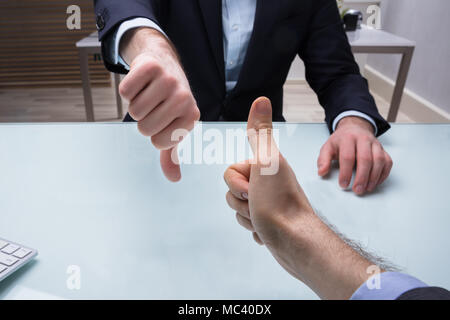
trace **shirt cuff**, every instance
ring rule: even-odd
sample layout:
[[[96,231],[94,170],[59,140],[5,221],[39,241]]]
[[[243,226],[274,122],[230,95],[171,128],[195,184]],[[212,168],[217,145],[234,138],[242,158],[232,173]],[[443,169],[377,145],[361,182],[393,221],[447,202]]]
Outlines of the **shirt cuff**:
[[[370,277],[360,288],[359,287],[349,300],[394,300],[396,299],[406,292],[417,288],[428,287],[428,285],[413,277],[408,275],[396,272],[386,272]]]
[[[333,132],[335,131],[339,121],[346,117],[351,117],[349,116],[355,117],[359,117],[364,119],[371,123],[374,128],[374,133],[376,137],[378,133],[378,129],[376,124],[374,120],[369,116],[368,115],[358,111],[354,110],[349,110],[351,111],[346,111],[339,114],[334,120],[332,126]]]
[[[163,31],[156,23],[151,20],[147,18],[138,17],[140,18],[135,18],[122,22],[117,30],[113,36],[114,38],[114,46],[111,46],[111,50],[113,51],[110,56],[114,58],[114,63],[124,66],[126,70],[129,70],[129,65],[124,61],[119,52],[120,42],[124,34],[128,31],[136,28],[143,27],[147,27],[152,28],[160,32],[167,38],[167,35]]]

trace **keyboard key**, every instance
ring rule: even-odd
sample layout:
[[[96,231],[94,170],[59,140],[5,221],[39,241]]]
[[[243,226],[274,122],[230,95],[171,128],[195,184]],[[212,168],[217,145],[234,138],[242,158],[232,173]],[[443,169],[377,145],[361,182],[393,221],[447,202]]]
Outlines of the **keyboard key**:
[[[16,245],[12,244],[7,245],[9,246],[4,247],[1,251],[8,254],[11,254],[18,250],[20,247]]]
[[[20,260],[16,258],[2,253],[0,253],[0,264],[6,265],[7,266],[11,266],[15,264],[15,263]]]
[[[2,265],[0,265],[0,273],[1,273],[7,269],[7,267]]]
[[[14,256],[18,258],[22,258],[21,259],[25,257],[26,256],[31,253],[31,250],[24,248],[20,248],[20,249],[13,253],[13,257]]]
[[[9,243],[5,241],[0,239],[0,249],[4,248],[5,246],[9,244]]]

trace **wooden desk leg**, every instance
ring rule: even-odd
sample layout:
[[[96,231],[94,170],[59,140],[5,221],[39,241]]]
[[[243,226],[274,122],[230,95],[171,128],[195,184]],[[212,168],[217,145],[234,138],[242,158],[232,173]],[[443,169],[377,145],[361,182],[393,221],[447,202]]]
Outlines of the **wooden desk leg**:
[[[86,117],[88,122],[96,121],[94,119],[93,102],[91,88],[89,72],[88,59],[88,53],[83,48],[79,48],[79,54],[80,68],[82,80],[83,93],[86,112]]]
[[[119,92],[120,76],[119,74],[115,73],[113,73],[113,82],[115,93],[117,108],[118,114],[118,118],[123,118],[123,111],[122,100]]]
[[[402,98],[408,75],[415,47],[409,47],[405,49],[403,54],[402,59],[399,70],[397,79],[392,98],[387,120],[390,122],[396,122],[398,113],[399,111]]]

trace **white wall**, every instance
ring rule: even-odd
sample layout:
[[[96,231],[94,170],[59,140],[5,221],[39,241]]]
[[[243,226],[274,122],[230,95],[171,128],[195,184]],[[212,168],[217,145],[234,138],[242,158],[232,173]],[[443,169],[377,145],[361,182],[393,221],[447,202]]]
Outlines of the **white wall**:
[[[382,29],[414,41],[417,45],[412,63],[407,85],[408,89],[446,112],[450,113],[450,0],[382,0]],[[368,59],[368,65],[391,79],[395,79],[398,68],[400,57],[389,55],[371,55]]]
[[[381,0],[344,0],[344,8],[349,8],[358,10],[362,12],[364,17],[364,23],[367,19],[367,7],[372,4],[379,4]],[[288,76],[288,80],[305,80],[305,74],[304,65],[302,61],[297,57],[294,61]],[[356,59],[362,70],[365,64],[367,59],[367,55],[361,54],[356,55]]]

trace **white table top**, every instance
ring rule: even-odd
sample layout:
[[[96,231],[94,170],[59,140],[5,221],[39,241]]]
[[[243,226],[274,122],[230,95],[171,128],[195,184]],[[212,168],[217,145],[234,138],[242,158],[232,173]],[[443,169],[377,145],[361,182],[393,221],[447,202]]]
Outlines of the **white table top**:
[[[385,31],[372,28],[363,25],[361,29],[355,30],[357,31],[347,32],[347,36],[352,47],[415,47],[415,42],[409,40]]]
[[[76,43],[76,47],[79,48],[97,48],[101,47],[101,44],[99,40],[98,39],[98,34],[97,32],[93,32],[93,33],[77,42]]]
[[[76,298],[225,299],[307,299],[316,297],[312,291],[286,273],[264,248],[254,243],[250,234],[239,226],[225,201],[226,188],[222,176],[227,165],[182,165],[183,180],[177,184],[167,182],[159,169],[159,157],[149,141],[140,135],[135,124],[112,124],[0,125],[0,195],[0,237],[39,249],[39,255],[34,262],[0,284],[0,298]],[[281,150],[290,162],[313,206],[342,232],[430,284],[450,288],[450,258],[448,254],[450,219],[450,125],[395,125],[381,140],[396,163],[389,181],[376,193],[362,198],[338,188],[337,171],[324,181],[316,175],[316,158],[322,144],[328,137],[326,126],[321,124],[279,124]],[[69,290],[66,285],[67,277],[66,270],[71,264],[81,267],[81,290]],[[203,124],[203,131],[216,128],[215,134],[229,128],[244,128],[244,124],[215,124]],[[243,160],[244,154],[234,160]]]

